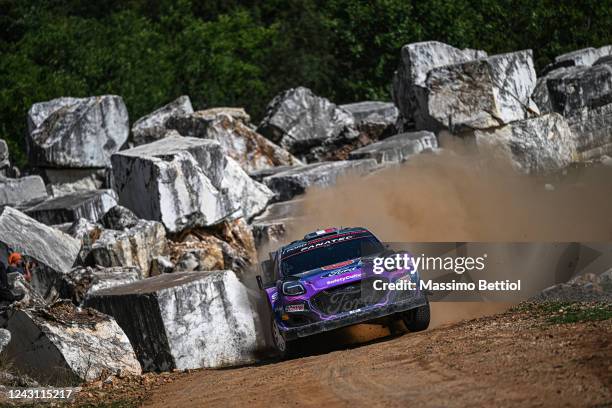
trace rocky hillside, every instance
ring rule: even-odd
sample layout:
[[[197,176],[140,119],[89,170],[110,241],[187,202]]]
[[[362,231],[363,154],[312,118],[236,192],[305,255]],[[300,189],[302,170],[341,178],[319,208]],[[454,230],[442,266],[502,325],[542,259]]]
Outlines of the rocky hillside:
[[[407,43],[401,50],[401,64],[392,80],[393,102],[365,101],[339,106],[303,87],[283,91],[268,104],[263,121],[254,125],[244,109],[220,107],[195,112],[188,96],[183,96],[131,123],[121,96],[64,97],[34,104],[27,113],[29,166],[23,174],[12,164],[5,143],[0,143],[0,206],[0,250],[4,261],[8,252],[16,250],[37,264],[31,285],[18,276],[11,277],[17,290],[28,295],[16,304],[5,305],[1,325],[6,328],[3,356],[38,383],[56,385],[93,380],[110,374],[241,365],[254,361],[264,344],[245,281],[268,246],[283,240],[292,207],[309,187],[332,187],[339,178],[350,174],[364,177],[422,154],[436,154],[455,139],[467,141],[480,150],[511,161],[517,171],[529,174],[558,173],[573,165],[609,161],[612,150],[612,46],[584,49],[560,56],[538,76],[535,72],[531,49],[491,56],[480,50],[460,49],[438,42]]]

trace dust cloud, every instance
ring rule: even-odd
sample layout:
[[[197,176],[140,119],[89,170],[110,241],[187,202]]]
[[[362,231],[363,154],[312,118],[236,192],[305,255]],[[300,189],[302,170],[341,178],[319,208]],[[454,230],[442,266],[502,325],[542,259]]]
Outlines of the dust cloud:
[[[343,179],[335,187],[327,189],[313,189],[307,192],[302,208],[303,216],[290,230],[298,236],[321,227],[334,226],[362,226],[370,229],[382,240],[388,242],[529,242],[608,241],[612,239],[612,212],[609,207],[612,196],[612,167],[599,167],[572,169],[566,173],[542,178],[518,174],[510,164],[498,157],[494,160],[464,148],[462,152],[444,151],[439,154],[426,154],[418,156],[401,166],[380,171],[368,177]]]

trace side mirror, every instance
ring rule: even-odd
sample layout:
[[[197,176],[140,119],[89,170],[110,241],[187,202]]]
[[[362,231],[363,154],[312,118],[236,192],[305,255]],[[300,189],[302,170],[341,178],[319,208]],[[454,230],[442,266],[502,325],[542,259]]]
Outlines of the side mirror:
[[[264,287],[262,277],[259,275],[257,275],[256,278],[258,286],[260,290],[264,290]]]

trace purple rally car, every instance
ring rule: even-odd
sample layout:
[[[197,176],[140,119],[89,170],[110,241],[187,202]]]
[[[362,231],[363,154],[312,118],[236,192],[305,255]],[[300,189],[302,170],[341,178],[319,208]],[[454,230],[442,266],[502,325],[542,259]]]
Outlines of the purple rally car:
[[[416,290],[385,290],[383,283],[396,283],[401,280],[418,283],[419,277],[418,272],[412,268],[396,270],[385,270],[376,274],[372,271],[374,258],[388,256],[390,251],[366,228],[330,228],[308,234],[301,240],[295,241],[270,254],[270,259],[262,264],[263,276],[257,276],[258,285],[265,293],[272,312],[272,337],[279,354],[284,355],[291,351],[292,340],[334,329],[386,317],[402,319],[410,331],[419,331],[428,328],[430,318],[429,305],[426,295],[416,285]]]

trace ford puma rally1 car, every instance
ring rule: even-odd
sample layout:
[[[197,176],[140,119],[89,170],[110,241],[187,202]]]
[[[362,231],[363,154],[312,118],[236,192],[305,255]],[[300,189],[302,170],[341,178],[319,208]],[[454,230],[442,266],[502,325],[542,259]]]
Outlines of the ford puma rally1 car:
[[[263,276],[257,276],[258,285],[265,294],[271,310],[271,328],[274,345],[281,355],[285,355],[291,350],[292,340],[338,328],[386,317],[402,319],[410,331],[419,331],[428,328],[430,318],[429,305],[425,293],[419,290],[417,284],[415,290],[381,290],[384,282],[388,284],[404,280],[419,282],[418,272],[411,267],[399,270],[395,269],[373,272],[374,258],[388,256],[391,252],[366,228],[330,228],[308,234],[301,240],[295,241],[270,254],[270,259],[262,263]]]

